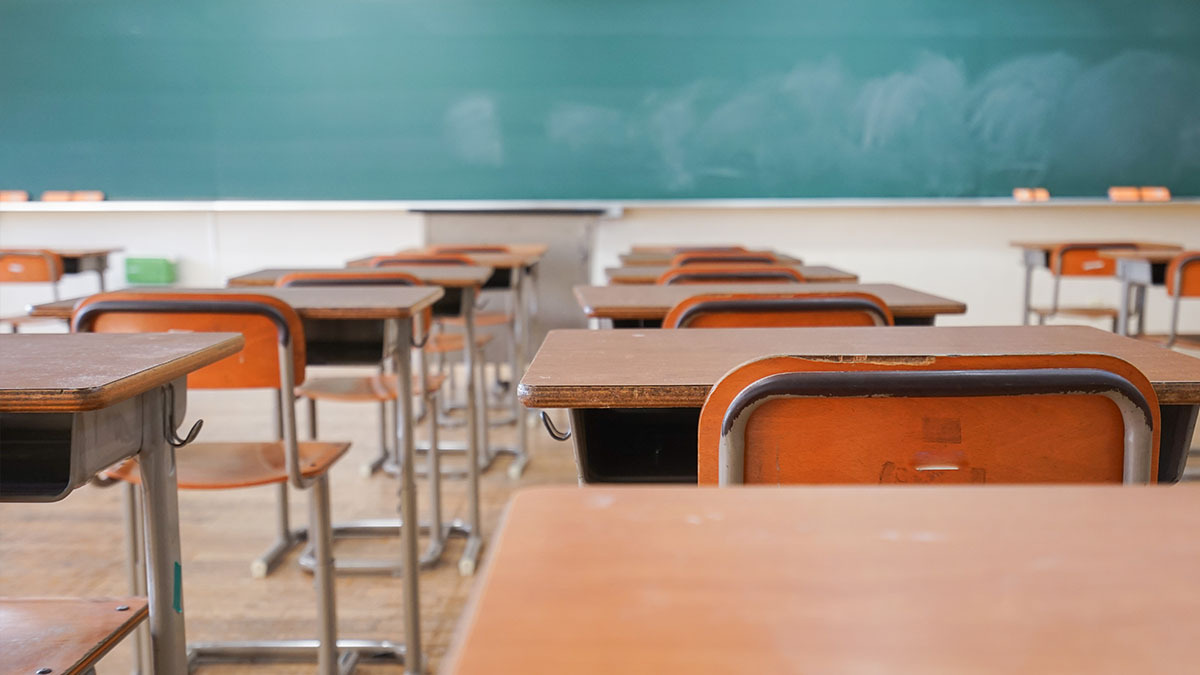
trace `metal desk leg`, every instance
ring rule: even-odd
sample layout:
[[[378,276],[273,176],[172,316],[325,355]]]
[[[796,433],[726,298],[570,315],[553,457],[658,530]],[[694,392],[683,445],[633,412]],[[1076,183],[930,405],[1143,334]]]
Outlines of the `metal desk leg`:
[[[1034,268],[1030,261],[1029,251],[1025,251],[1025,274],[1023,300],[1022,315],[1022,325],[1029,325],[1029,319],[1032,297],[1032,280]]]
[[[105,273],[107,269],[107,255],[98,258],[96,270],[98,276],[99,288],[101,293],[106,292],[106,284]]]
[[[398,381],[398,395],[399,437],[395,440],[401,456],[400,463],[401,519],[410,526],[402,527],[401,532],[403,542],[405,630],[405,673],[415,675],[421,673],[423,666],[421,647],[419,605],[419,573],[417,531],[418,517],[416,499],[416,489],[413,473],[414,456],[412,382],[412,368],[410,346],[413,334],[413,319],[392,320],[395,348],[394,363]]]
[[[182,579],[175,453],[167,439],[163,421],[166,398],[161,388],[142,395],[142,446],[139,455],[139,466],[142,478],[141,491],[145,532],[145,554],[150,615],[151,651],[154,673],[165,674],[187,673],[186,643],[183,608]]]
[[[1145,335],[1145,311],[1146,295],[1147,289],[1145,285],[1140,284],[1135,286],[1135,305],[1137,316],[1137,326],[1135,335],[1140,336]]]
[[[1124,336],[1128,335],[1128,325],[1130,313],[1130,300],[1132,285],[1127,278],[1122,277],[1118,311],[1117,326],[1117,334]]]
[[[475,302],[476,288],[468,287],[463,289],[462,298],[465,322],[464,351],[466,377],[467,421],[468,521],[470,532],[459,563],[460,573],[464,575],[474,574],[482,545],[481,515],[479,493],[479,465],[480,447],[486,448],[487,425],[484,416],[486,408],[482,400],[482,373],[475,343],[476,330],[475,321]]]

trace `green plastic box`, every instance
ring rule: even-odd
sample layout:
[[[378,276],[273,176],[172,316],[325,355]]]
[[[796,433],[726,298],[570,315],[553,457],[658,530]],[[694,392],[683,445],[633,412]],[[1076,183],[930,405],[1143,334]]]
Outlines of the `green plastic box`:
[[[126,257],[125,262],[125,275],[127,283],[134,285],[165,285],[174,283],[176,278],[174,262],[165,258],[145,257]]]

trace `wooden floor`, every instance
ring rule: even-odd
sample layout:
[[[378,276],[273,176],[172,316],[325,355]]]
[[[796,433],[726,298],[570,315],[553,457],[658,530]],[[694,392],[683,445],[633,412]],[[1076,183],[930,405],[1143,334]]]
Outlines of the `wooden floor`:
[[[185,598],[188,640],[312,638],[316,628],[311,577],[297,568],[292,559],[266,579],[252,579],[248,565],[273,540],[275,488],[257,488],[226,492],[182,492],[180,498]],[[127,594],[121,505],[123,487],[101,488],[87,486],[56,504],[0,504],[0,596],[117,596]],[[395,516],[397,481],[387,476],[362,477],[360,467],[377,453],[377,406],[328,403],[320,405],[321,438],[353,441],[352,449],[333,471],[333,513],[335,522],[358,518]],[[404,641],[400,578],[364,576],[337,578],[340,637]],[[452,539],[440,567],[420,573],[422,632],[429,671],[435,672],[447,647],[473,582],[456,571],[463,540]],[[482,499],[485,537],[495,533],[503,506],[514,489],[533,484],[576,483],[571,444],[551,441],[540,426],[529,430],[531,462],[521,480],[511,480],[506,472],[510,459],[502,455],[483,478]],[[202,440],[269,439],[270,395],[265,392],[196,392],[189,395],[189,419],[205,418]],[[339,557],[399,556],[398,539],[339,541],[334,550]],[[203,673],[309,673],[312,665],[295,664],[274,666],[211,666]],[[461,481],[444,481],[447,517],[464,517],[467,497]],[[99,674],[129,672],[131,651],[123,644],[97,666]],[[293,527],[307,523],[307,495],[293,492],[291,510]],[[513,426],[492,429],[492,443],[506,443],[513,437]],[[360,667],[360,672],[401,672],[400,667]],[[442,432],[449,441],[461,438],[461,433]],[[460,466],[461,457],[450,456],[445,463]],[[308,425],[301,409],[301,436]]]

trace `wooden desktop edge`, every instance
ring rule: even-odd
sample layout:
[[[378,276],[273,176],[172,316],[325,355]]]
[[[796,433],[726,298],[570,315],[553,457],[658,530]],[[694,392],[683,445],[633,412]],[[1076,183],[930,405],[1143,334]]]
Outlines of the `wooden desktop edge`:
[[[47,396],[44,390],[0,390],[0,412],[82,412],[99,410],[161,385],[167,384],[200,368],[237,353],[244,347],[244,338],[241,334],[213,333],[214,336],[224,335],[220,341],[192,353],[155,366],[104,386],[73,390],[58,390],[51,396]]]

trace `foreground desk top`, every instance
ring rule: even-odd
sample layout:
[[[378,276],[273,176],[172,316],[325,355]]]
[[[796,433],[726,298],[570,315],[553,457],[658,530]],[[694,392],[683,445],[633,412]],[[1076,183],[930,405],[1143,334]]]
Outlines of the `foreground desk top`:
[[[24,334],[0,336],[0,412],[75,412],[101,409],[182,377],[195,370],[238,352],[245,341],[239,334],[216,333],[121,334]]]
[[[271,287],[206,289],[202,288],[152,288],[124,289],[131,292],[196,293],[201,294],[260,294],[275,297],[292,306],[303,319],[401,319],[413,316],[430,306],[444,294],[443,288],[433,286],[407,287],[379,286],[331,288],[326,287],[280,288]],[[74,298],[31,307],[30,315],[69,319],[76,305],[82,298]]]
[[[729,370],[751,359],[780,354],[841,359],[848,357],[901,357],[1078,352],[1110,354],[1125,359],[1143,371],[1153,385],[1161,404],[1200,405],[1200,360],[1156,345],[1085,326],[1022,326],[954,327],[903,327],[638,330],[554,330],[549,333],[518,387],[523,404],[538,408],[616,408],[701,407],[711,387]]]
[[[484,266],[439,265],[416,265],[412,266],[392,266],[385,268],[357,268],[353,270],[356,274],[383,274],[401,272],[411,274],[426,284],[447,287],[458,287],[479,286],[486,282],[491,275],[492,268]],[[228,287],[273,287],[279,278],[287,274],[296,273],[329,272],[346,272],[346,268],[314,268],[265,268],[230,278],[227,282]]]
[[[639,285],[575,286],[575,296],[585,313],[592,318],[661,320],[677,303],[699,294],[730,293],[862,292],[878,295],[897,318],[917,317],[926,318],[938,314],[960,314],[966,312],[966,304],[893,284],[812,283],[800,284],[687,284],[643,286]]]
[[[1195,638],[1200,632],[1200,580],[1195,573],[1200,541],[1186,535],[1200,506],[1200,490],[1189,487],[990,487],[702,488],[544,488],[518,493],[509,507],[482,582],[476,586],[453,645],[446,673],[854,673],[1191,672]]]
[[[610,283],[617,284],[654,284],[663,273],[672,268],[668,266],[644,265],[631,265],[633,266],[612,267],[605,270]],[[813,265],[789,265],[800,273],[807,281],[820,282],[830,282],[835,281],[858,282],[858,275],[834,267]]]

